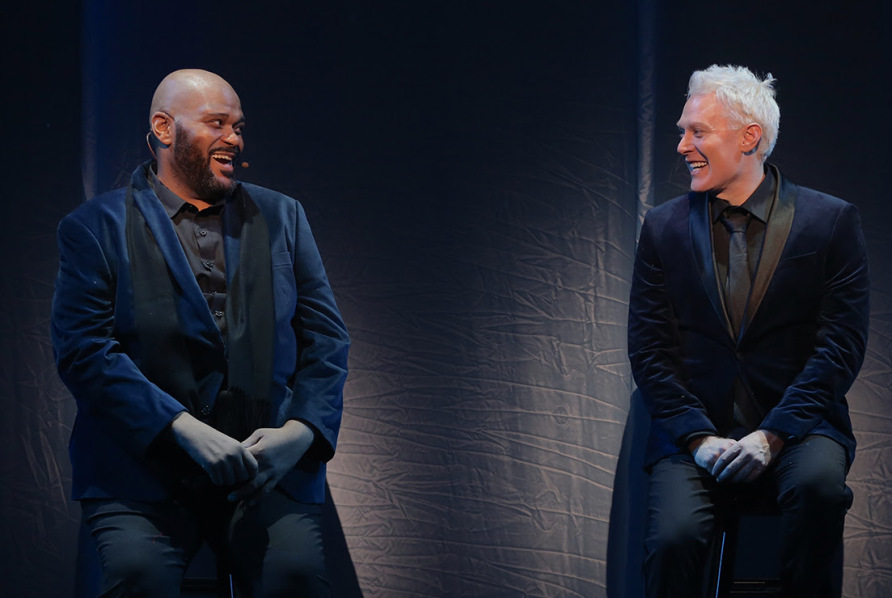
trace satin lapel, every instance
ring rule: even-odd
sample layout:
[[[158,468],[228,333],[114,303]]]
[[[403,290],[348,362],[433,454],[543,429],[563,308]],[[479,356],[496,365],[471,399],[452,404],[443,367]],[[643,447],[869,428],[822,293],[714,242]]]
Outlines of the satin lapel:
[[[689,224],[693,257],[698,267],[701,283],[717,315],[726,325],[729,334],[733,334],[731,324],[724,305],[721,292],[717,278],[712,245],[712,237],[707,196],[702,193],[690,193],[689,198],[690,211]]]
[[[770,165],[778,182],[776,195],[766,228],[763,246],[757,268],[756,274],[747,307],[744,325],[742,327],[744,332],[757,313],[778,264],[792,226],[795,209],[795,203],[798,191],[795,185],[782,178],[778,170],[774,166]]]
[[[186,300],[193,308],[201,322],[213,330],[219,330],[214,322],[207,302],[188,263],[187,259],[168,215],[146,181],[144,186],[134,181],[133,194],[134,204],[143,216],[151,233],[155,240],[174,279],[181,289]]]

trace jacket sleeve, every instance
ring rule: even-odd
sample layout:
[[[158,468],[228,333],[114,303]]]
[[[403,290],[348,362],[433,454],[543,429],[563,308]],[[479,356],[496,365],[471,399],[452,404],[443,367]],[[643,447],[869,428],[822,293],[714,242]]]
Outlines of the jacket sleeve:
[[[347,377],[349,337],[337,306],[317,247],[302,207],[297,202],[294,272],[297,289],[297,305],[293,324],[298,349],[296,371],[292,386],[293,396],[290,418],[301,420],[314,428],[316,439],[310,450],[312,456],[325,462],[334,455],[343,406],[343,388]]]
[[[780,433],[787,439],[801,438],[825,418],[829,407],[842,401],[855,379],[863,362],[866,349],[869,320],[869,273],[866,246],[857,210],[853,205],[846,204],[837,217],[829,242],[822,293],[813,350],[801,371],[786,389],[779,403],[768,413],[761,427]]]
[[[115,302],[117,278],[104,249],[92,230],[76,217],[77,212],[63,219],[58,228],[60,260],[52,306],[51,333],[57,367],[61,378],[76,399],[80,416],[93,419],[121,446],[135,456],[143,455],[152,442],[184,407],[145,378],[116,337]]]
[[[630,297],[628,331],[629,356],[633,375],[654,425],[660,426],[676,445],[680,446],[689,438],[697,433],[716,434],[716,428],[710,420],[703,404],[689,389],[685,382],[681,353],[678,320],[667,290],[662,260],[657,249],[653,221],[649,213],[643,225],[635,261]]]

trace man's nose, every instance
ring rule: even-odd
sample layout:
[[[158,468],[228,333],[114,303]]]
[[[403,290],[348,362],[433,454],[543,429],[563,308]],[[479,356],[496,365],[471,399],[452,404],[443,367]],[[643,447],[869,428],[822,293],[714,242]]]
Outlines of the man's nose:
[[[241,146],[243,142],[242,137],[236,130],[234,127],[229,127],[228,133],[223,137],[223,141],[232,145]]]
[[[687,132],[682,134],[677,147],[677,151],[679,154],[683,154],[690,150],[690,136]]]

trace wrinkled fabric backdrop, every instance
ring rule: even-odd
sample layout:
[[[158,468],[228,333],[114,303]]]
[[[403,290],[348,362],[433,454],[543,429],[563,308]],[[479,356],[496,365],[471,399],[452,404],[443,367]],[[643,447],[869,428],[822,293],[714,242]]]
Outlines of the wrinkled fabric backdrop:
[[[179,67],[203,67],[220,73],[238,89],[248,118],[245,180],[282,190],[304,202],[353,342],[338,455],[330,465],[330,493],[350,560],[342,562],[345,596],[638,596],[637,546],[623,530],[637,522],[641,491],[620,455],[633,386],[626,357],[626,310],[637,228],[646,208],[685,191],[687,175],[675,153],[676,125],[690,71],[716,63],[740,63],[777,76],[783,126],[773,159],[792,180],[846,198],[860,208],[869,245],[873,278],[871,335],[865,367],[849,396],[860,452],[848,479],[856,497],[846,525],[845,597],[892,596],[892,396],[892,234],[888,225],[889,105],[890,7],[879,0],[861,2],[745,3],[745,8],[655,2],[364,2],[214,3],[84,0],[3,8],[5,194],[0,325],[0,595],[66,597],[74,586],[79,508],[68,500],[71,473],[65,446],[76,407],[54,373],[48,321],[56,264],[55,228],[59,219],[86,198],[121,184],[147,155],[145,140],[150,95],[164,74]]]

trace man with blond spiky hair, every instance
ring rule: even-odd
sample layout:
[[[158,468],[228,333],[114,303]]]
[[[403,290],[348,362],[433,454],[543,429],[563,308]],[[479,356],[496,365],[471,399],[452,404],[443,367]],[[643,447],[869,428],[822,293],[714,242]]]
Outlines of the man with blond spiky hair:
[[[648,597],[705,597],[704,570],[722,504],[758,496],[776,501],[781,511],[781,573],[785,596],[808,598],[839,596],[842,589],[829,564],[840,554],[844,519],[853,497],[844,480],[854,456],[855,444],[845,395],[861,368],[867,339],[869,282],[866,249],[856,207],[841,200],[794,184],[766,161],[777,140],[780,115],[771,74],[762,80],[744,67],[714,65],[691,75],[686,103],[678,123],[681,138],[677,148],[690,174],[691,192],[652,209],[645,217],[636,257],[629,311],[629,353],[633,374],[652,419],[646,455],[650,476],[644,570]]]

